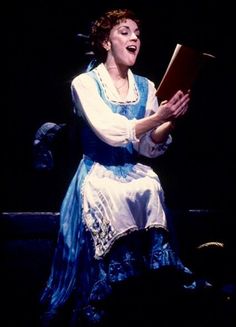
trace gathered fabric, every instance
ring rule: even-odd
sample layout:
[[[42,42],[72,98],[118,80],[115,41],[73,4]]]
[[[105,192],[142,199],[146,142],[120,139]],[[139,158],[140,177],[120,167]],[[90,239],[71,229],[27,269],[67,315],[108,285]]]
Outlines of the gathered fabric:
[[[68,300],[73,299],[72,303],[71,321],[77,322],[83,318],[92,323],[96,323],[103,319],[105,312],[102,303],[107,300],[113,291],[114,285],[129,279],[166,266],[174,267],[185,274],[192,275],[191,271],[185,267],[172,248],[168,240],[168,221],[164,201],[164,193],[158,176],[152,168],[139,162],[140,155],[131,141],[124,145],[115,147],[102,141],[90,127],[85,120],[81,132],[84,154],[63,200],[60,213],[60,226],[57,243],[50,275],[40,301],[45,305],[45,319],[51,320]],[[109,101],[105,93],[104,87],[94,70],[86,73],[95,80],[99,94],[110,107],[112,112],[123,115],[129,119],[139,119],[145,116],[145,106],[148,95],[148,81],[143,77],[134,75],[134,79],[139,96],[136,101],[123,104]]]

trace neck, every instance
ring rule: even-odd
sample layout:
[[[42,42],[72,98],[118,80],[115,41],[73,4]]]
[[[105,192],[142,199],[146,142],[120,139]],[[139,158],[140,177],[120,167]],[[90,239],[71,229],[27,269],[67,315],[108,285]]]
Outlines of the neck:
[[[119,66],[113,63],[106,62],[105,65],[106,68],[110,75],[112,79],[116,81],[120,80],[124,80],[128,78],[128,67],[126,66]]]
[[[129,86],[128,77],[128,67],[126,66],[117,66],[116,64],[107,62],[106,61],[105,66],[110,76],[113,81],[115,87],[117,91],[122,99],[125,99],[128,93]]]

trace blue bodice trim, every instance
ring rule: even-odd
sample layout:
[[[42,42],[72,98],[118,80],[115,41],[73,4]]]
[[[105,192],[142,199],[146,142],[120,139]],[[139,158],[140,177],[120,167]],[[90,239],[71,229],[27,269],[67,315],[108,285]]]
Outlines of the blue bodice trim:
[[[118,166],[122,165],[126,163],[131,163],[133,164],[137,162],[137,152],[135,151],[131,142],[124,146],[118,147],[114,147],[106,143],[99,139],[92,129],[85,123],[84,124],[81,135],[83,150],[84,148],[84,154],[92,160],[106,166],[108,169],[110,165],[111,166]],[[109,106],[114,113],[118,113],[125,116],[129,119],[139,119],[144,117],[145,113],[145,104],[147,100],[148,87],[148,83],[146,78],[134,75],[140,95],[138,101],[133,103],[114,103],[108,100],[105,95],[104,90],[97,79],[94,70],[88,73],[94,78],[97,83],[98,92],[103,99]]]

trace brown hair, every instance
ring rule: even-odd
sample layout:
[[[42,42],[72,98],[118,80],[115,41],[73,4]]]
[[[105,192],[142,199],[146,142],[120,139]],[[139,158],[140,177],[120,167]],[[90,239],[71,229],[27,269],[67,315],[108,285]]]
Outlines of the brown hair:
[[[107,53],[103,46],[103,42],[107,40],[109,36],[109,34],[111,30],[114,26],[127,19],[132,19],[140,28],[140,20],[136,17],[135,13],[128,9],[115,9],[113,10],[107,11],[106,13],[99,18],[92,24],[90,37],[92,46],[97,59],[100,61],[105,61]]]

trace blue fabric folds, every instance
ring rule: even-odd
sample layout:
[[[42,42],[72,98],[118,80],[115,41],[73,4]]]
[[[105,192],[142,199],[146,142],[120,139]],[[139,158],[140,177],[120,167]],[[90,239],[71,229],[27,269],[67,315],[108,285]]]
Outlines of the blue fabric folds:
[[[79,237],[84,240],[80,243],[80,257],[79,261],[75,262],[68,260],[63,256],[56,262],[54,262],[54,275],[51,276],[49,283],[51,283],[44,293],[42,301],[46,298],[51,299],[45,316],[49,320],[53,319],[58,313],[57,310],[64,304],[71,294],[73,294],[73,314],[71,318],[76,323],[83,319],[92,324],[101,321],[106,313],[103,308],[102,303],[109,299],[115,285],[133,278],[167,267],[172,267],[182,274],[192,276],[191,271],[186,268],[171,247],[166,237],[166,231],[159,229],[153,228],[146,231],[135,231],[126,236],[121,238],[115,243],[111,252],[101,260],[94,259],[94,252],[91,237],[85,229],[80,233]]]
[[[124,174],[132,169],[132,165],[137,162],[137,157],[131,143],[126,147],[114,148],[101,141],[85,124],[83,132],[84,155],[72,180],[62,203],[60,215],[60,228],[51,271],[46,287],[41,296],[41,302],[46,310],[42,320],[48,321],[53,320],[58,314],[62,307],[69,301],[71,305],[71,320],[76,325],[82,318],[93,324],[101,321],[105,313],[103,304],[112,294],[115,285],[151,271],[158,270],[163,267],[170,266],[181,272],[192,275],[178,258],[168,242],[166,231],[156,228],[132,232],[118,239],[113,245],[111,250],[103,257],[97,260],[94,256],[94,246],[92,237],[83,220],[82,203],[84,179],[89,173],[95,161],[116,172],[120,169]],[[141,94],[140,101],[130,111],[128,106],[116,105],[112,106],[112,110],[126,115],[130,119],[143,117],[147,94],[147,79],[136,76],[136,81]],[[103,95],[100,88],[101,96]]]

